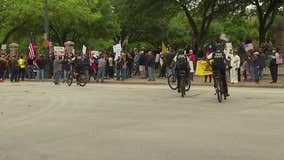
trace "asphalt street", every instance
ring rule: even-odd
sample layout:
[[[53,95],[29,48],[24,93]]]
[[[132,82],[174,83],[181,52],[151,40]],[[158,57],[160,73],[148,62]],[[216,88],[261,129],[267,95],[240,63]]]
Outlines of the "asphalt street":
[[[190,92],[182,99],[178,93],[171,91],[167,85],[132,85],[110,84],[88,84],[83,88],[75,85],[68,87],[64,85],[56,86],[47,82],[27,82],[23,83],[1,83],[0,88],[0,160],[192,160],[282,160],[284,156],[284,89],[256,88],[230,88],[231,97],[223,103],[218,103],[212,87],[203,87],[193,86]]]

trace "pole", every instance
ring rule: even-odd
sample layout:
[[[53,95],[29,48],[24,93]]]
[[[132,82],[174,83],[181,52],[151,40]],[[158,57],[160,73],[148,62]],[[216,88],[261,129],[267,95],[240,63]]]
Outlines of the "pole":
[[[44,27],[45,29],[46,38],[48,41],[49,33],[49,28],[48,13],[48,0],[45,0],[45,13],[44,17],[45,23]]]
[[[44,38],[46,42],[49,38],[49,28],[48,13],[48,0],[44,0],[44,24],[45,34]],[[45,73],[45,77],[49,77],[49,76],[51,72],[52,71],[48,68],[50,68],[48,64],[48,63],[45,65],[46,72]],[[46,47],[45,57],[46,57],[47,62],[50,62],[49,61],[49,47]]]

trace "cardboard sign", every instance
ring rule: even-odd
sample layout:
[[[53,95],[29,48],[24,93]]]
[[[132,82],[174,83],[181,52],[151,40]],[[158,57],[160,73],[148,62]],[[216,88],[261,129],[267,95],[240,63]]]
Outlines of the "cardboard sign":
[[[65,54],[65,48],[60,46],[55,46],[54,49],[54,55],[60,56],[64,56]]]

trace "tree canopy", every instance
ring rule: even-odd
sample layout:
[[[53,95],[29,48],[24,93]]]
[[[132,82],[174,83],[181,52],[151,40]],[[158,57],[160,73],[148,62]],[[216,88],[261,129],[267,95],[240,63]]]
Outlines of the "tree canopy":
[[[245,39],[251,39],[260,43],[267,41],[273,41],[273,31],[282,22],[284,14],[284,1],[282,0],[188,0],[83,0],[67,0],[63,1],[53,0],[48,0],[49,4],[49,20],[50,40],[56,44],[61,45],[68,40],[74,41],[79,47],[83,44],[89,44],[95,48],[100,49],[110,47],[114,42],[115,37],[121,37],[122,40],[129,38],[129,46],[154,48],[158,46],[163,42],[168,43],[175,47],[183,47],[190,42],[196,45],[196,49],[201,48],[207,44],[218,39],[221,32],[228,34],[233,42],[236,43]],[[43,41],[44,25],[44,1],[24,0],[2,0],[0,4],[0,37],[1,43],[17,42],[25,46],[29,43],[32,31],[36,37],[36,41],[41,43]]]

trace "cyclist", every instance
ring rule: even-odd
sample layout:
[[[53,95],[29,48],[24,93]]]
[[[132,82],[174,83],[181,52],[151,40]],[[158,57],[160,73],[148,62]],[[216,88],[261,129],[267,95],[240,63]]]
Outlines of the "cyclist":
[[[183,70],[185,73],[185,77],[189,77],[190,67],[189,61],[190,61],[189,57],[187,56],[185,51],[181,49],[177,51],[177,53],[173,60],[172,65],[173,66],[175,66],[175,71],[177,79],[177,82],[178,92],[180,92],[180,82],[181,76],[180,78],[180,74]]]
[[[222,50],[221,51],[219,46],[216,50],[207,56],[207,59],[210,60],[212,59],[213,61],[212,67],[213,73],[214,75],[218,73],[221,74],[221,78],[223,83],[224,91],[224,93],[226,97],[230,96],[228,92],[228,88],[226,78],[226,62],[229,61],[229,60],[225,53]],[[214,80],[214,87],[216,86]]]
[[[73,64],[72,66],[74,70],[75,75],[77,83],[79,82],[79,78],[81,74],[84,74],[85,68],[84,62],[82,56],[79,54],[78,54],[72,58],[71,64]]]

